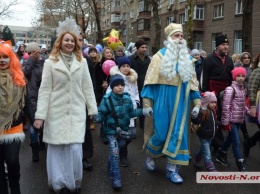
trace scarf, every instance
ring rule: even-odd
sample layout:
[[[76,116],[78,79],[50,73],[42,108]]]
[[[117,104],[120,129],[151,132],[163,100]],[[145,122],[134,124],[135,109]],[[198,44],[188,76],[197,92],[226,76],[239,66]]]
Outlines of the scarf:
[[[2,130],[10,129],[12,125],[13,121],[17,120],[19,116],[21,110],[24,106],[25,101],[24,97],[25,93],[25,87],[21,87],[14,84],[13,81],[11,73],[9,69],[5,70],[0,70],[0,132],[4,131]]]
[[[61,58],[63,61],[68,70],[70,71],[71,63],[72,65],[73,55],[74,57],[73,53],[70,55],[66,54],[61,51],[60,52]]]

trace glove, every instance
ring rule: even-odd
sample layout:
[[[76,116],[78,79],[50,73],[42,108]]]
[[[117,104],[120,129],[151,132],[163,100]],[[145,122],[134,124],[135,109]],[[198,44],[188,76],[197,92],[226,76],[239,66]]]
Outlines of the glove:
[[[222,128],[224,131],[231,131],[231,125],[223,125]]]
[[[91,120],[94,124],[95,123],[99,121],[99,116],[97,115],[92,115]]]
[[[144,116],[152,116],[153,115],[153,111],[151,107],[147,107],[149,108],[143,108],[143,110],[142,111]]]
[[[192,111],[191,114],[191,118],[193,119],[197,118],[199,111],[200,110],[199,107],[195,106]]]

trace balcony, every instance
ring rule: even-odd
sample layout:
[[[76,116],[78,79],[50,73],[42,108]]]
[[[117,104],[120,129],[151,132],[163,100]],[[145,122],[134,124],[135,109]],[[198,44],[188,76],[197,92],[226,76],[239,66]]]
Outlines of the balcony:
[[[139,12],[138,19],[151,19],[151,12],[149,11],[142,11],[144,12]]]
[[[148,30],[141,30],[137,31],[137,38],[142,39],[143,38],[150,39],[151,38],[150,35],[150,31]]]
[[[121,11],[120,6],[111,6],[111,13],[120,13]]]
[[[202,20],[194,20],[193,23],[193,31],[204,31],[204,21]],[[186,31],[188,28],[188,26],[186,22],[183,26],[183,27]]]

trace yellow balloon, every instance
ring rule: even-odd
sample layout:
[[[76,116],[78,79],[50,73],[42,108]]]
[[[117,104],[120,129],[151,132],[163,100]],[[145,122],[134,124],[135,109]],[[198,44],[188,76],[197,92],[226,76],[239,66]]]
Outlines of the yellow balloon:
[[[112,29],[108,37],[104,38],[103,41],[104,42],[106,42],[109,48],[113,49],[111,50],[117,50],[115,49],[119,46],[123,46],[123,45],[119,38],[119,31],[118,31],[114,29]]]

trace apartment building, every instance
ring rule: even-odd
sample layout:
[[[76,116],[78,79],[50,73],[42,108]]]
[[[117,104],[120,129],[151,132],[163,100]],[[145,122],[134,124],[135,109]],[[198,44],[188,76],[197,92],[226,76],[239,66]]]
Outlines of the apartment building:
[[[209,53],[215,49],[215,36],[220,33],[227,34],[230,46],[230,54],[242,52],[242,21],[243,11],[242,0],[194,0],[193,25],[193,38],[194,48],[202,49]],[[102,32],[104,37],[108,35],[111,29],[115,29],[120,31],[120,40],[125,44],[130,42],[134,42],[139,39],[143,39],[151,46],[155,38],[155,31],[153,23],[153,14],[151,5],[144,0],[106,0],[101,2],[101,22]],[[183,24],[184,33],[187,37],[188,6],[186,0],[158,0],[158,5],[161,28],[161,46],[163,46],[164,36],[164,28],[171,22]],[[254,1],[253,10],[252,48],[252,52],[253,56],[260,52],[260,27],[259,23],[260,19],[260,1]],[[151,51],[147,52],[152,55]]]

